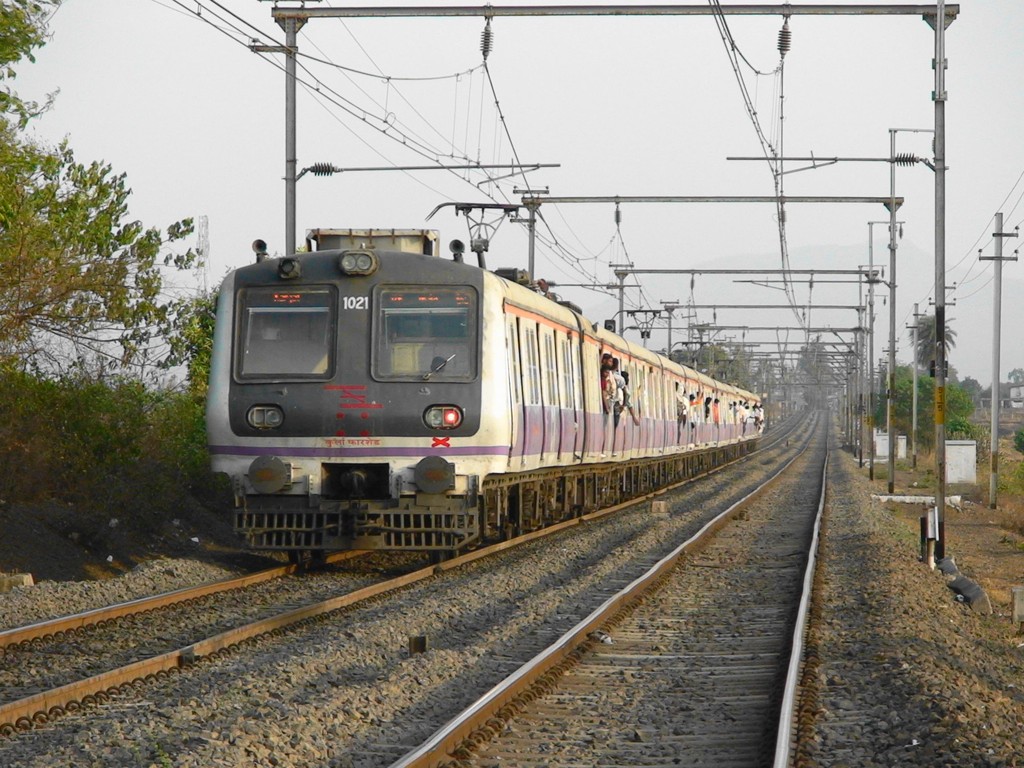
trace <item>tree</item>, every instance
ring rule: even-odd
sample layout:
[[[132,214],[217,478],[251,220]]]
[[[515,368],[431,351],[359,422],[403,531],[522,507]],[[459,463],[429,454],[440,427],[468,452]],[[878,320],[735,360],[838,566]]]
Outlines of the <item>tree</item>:
[[[969,376],[963,379],[960,383],[965,392],[976,402],[983,394],[985,390],[979,381]]]
[[[187,365],[189,391],[201,397],[205,396],[208,385],[212,353],[216,307],[218,291],[180,300],[173,304],[163,334],[169,343],[170,351],[161,366],[167,368],[179,365]]]
[[[937,338],[935,316],[934,314],[917,317],[917,341],[915,356],[920,369],[927,370],[935,358],[934,352],[936,347]],[[956,345],[957,332],[948,326],[952,318],[947,318],[944,338],[945,356],[947,360],[951,351]]]
[[[1024,368],[1015,368],[1008,372],[1008,380],[1012,383],[1016,385],[1024,384]]]
[[[971,431],[969,418],[975,407],[970,395],[964,388],[954,382],[947,382],[945,413],[948,437],[955,434],[967,437]],[[896,369],[894,402],[893,407],[893,424],[896,432],[910,434],[913,421],[913,373],[911,367],[898,365]],[[918,377],[918,442],[929,446],[934,443],[934,379],[927,377]],[[884,396],[877,405],[875,413],[876,423],[884,424],[886,416]]]
[[[128,219],[129,190],[124,176],[103,162],[78,163],[67,141],[55,148],[47,148],[22,135],[26,120],[38,115],[5,85],[4,113],[0,115],[0,265],[7,287],[0,295],[0,360],[51,372],[86,359],[103,358],[105,368],[120,368],[148,360],[158,328],[167,320],[169,309],[162,298],[164,265],[188,270],[198,259],[192,252],[160,258],[165,245],[192,234],[192,222],[188,219],[170,225],[165,236],[159,229]],[[0,11],[0,58],[4,80],[13,79],[13,65],[22,59],[32,60],[32,51],[45,37],[45,10],[58,4],[19,0]]]
[[[0,7],[0,81],[3,85],[0,89],[0,115],[15,117],[18,124],[22,127],[33,117],[45,110],[48,103],[42,107],[33,102],[26,102],[19,98],[8,82],[16,77],[15,65],[23,59],[34,62],[33,51],[45,44],[46,35],[46,19],[59,7],[61,0],[6,0]]]

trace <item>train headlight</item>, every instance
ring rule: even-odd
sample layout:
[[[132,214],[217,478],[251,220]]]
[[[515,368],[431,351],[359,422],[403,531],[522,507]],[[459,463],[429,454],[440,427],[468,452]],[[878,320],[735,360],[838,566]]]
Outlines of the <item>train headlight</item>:
[[[461,425],[463,418],[463,412],[460,407],[453,405],[433,405],[424,412],[424,422],[428,428],[435,429],[454,429]]]
[[[339,259],[339,265],[342,272],[349,275],[369,275],[376,271],[379,265],[379,260],[376,254],[368,251],[347,251],[342,253]]]
[[[279,428],[283,424],[284,418],[284,414],[282,409],[275,405],[256,405],[249,409],[246,416],[247,422],[251,427],[262,430]]]
[[[278,264],[278,274],[281,279],[294,279],[301,276],[301,265],[298,258],[292,257],[281,258]]]
[[[438,494],[454,488],[455,484],[455,466],[439,456],[426,456],[414,467],[414,480],[418,488],[425,493]]]
[[[253,488],[259,493],[276,493],[291,486],[291,465],[286,463],[274,456],[258,456],[250,465],[248,473],[249,480]]]

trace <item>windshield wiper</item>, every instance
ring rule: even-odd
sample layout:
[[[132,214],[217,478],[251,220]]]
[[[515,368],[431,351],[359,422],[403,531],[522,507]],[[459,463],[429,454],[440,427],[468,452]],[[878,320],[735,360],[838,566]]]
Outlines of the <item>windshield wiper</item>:
[[[430,379],[432,375],[438,372],[442,369],[455,357],[457,353],[453,353],[451,356],[438,362],[431,370],[423,375],[422,380],[426,381]]]

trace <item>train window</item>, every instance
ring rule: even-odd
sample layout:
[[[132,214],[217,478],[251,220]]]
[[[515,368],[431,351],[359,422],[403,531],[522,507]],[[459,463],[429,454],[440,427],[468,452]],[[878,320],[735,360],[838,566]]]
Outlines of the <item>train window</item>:
[[[252,288],[242,292],[240,313],[241,325],[237,364],[238,377],[242,379],[265,378],[329,378],[333,368],[334,335],[336,304],[333,291],[326,289],[284,291],[270,288]]]
[[[415,379],[439,381],[468,381],[476,378],[478,367],[478,326],[477,295],[473,288],[461,286],[409,286],[381,288],[376,303],[378,312],[374,329],[373,376],[382,379]]]
[[[574,373],[573,358],[571,352],[572,343],[570,339],[562,341],[562,363],[563,385],[565,396],[565,406],[572,409],[577,409],[576,392],[574,384]]]
[[[545,333],[544,338],[544,360],[543,364],[547,374],[547,402],[558,407],[560,402],[557,379],[557,363],[554,340],[552,333]]]
[[[526,330],[525,336],[524,377],[526,385],[526,403],[530,405],[537,405],[541,403],[540,390],[540,376],[538,362],[538,353],[536,329],[532,327]]]
[[[506,334],[506,340],[508,352],[508,360],[510,379],[510,384],[513,394],[513,402],[517,405],[521,403],[521,395],[519,369],[518,340],[516,334],[516,330],[514,321],[510,317]]]

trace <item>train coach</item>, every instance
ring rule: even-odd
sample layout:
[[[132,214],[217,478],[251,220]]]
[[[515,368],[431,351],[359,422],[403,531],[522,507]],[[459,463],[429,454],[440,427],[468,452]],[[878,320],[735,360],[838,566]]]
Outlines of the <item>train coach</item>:
[[[282,258],[262,258],[227,275],[219,293],[207,409],[209,445],[213,470],[229,475],[235,496],[235,528],[253,549],[286,551],[295,557],[346,549],[422,550],[444,555],[557,522],[685,479],[749,451],[758,435],[758,398],[638,346],[588,320],[577,307],[537,291],[519,270],[492,272],[436,253],[437,237],[430,231],[311,230],[310,252]],[[606,387],[613,360],[622,377]]]

